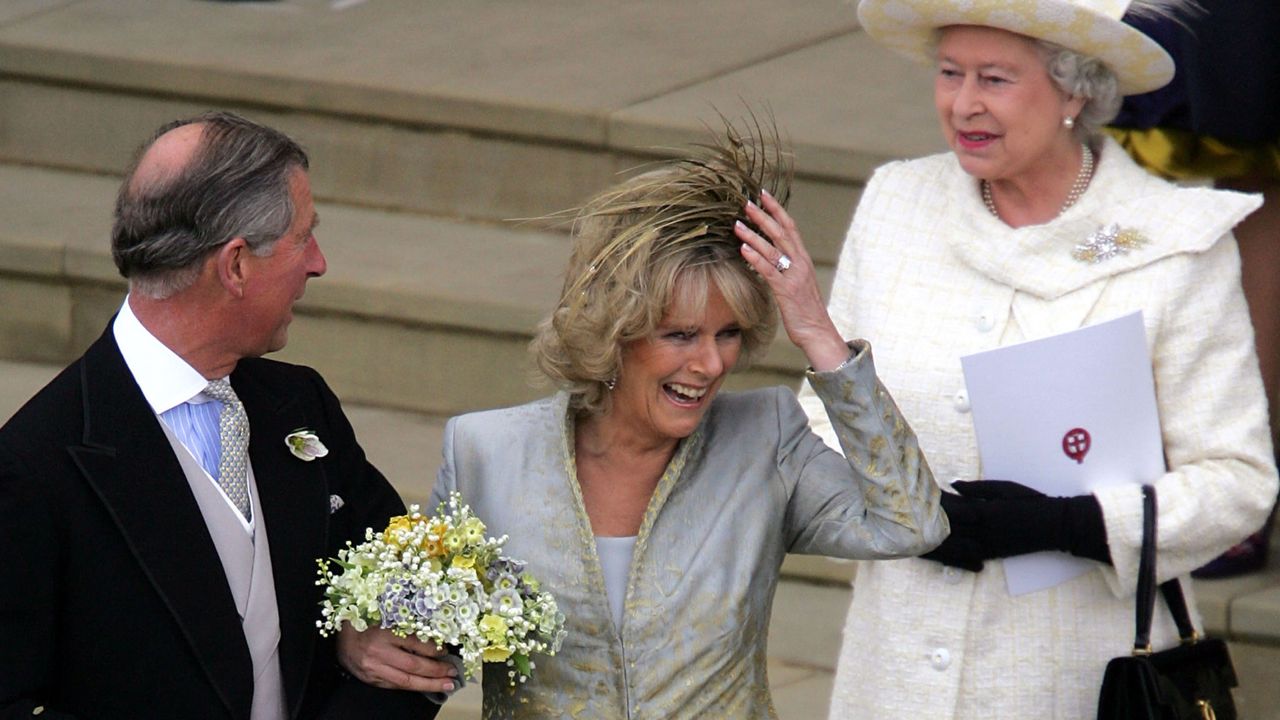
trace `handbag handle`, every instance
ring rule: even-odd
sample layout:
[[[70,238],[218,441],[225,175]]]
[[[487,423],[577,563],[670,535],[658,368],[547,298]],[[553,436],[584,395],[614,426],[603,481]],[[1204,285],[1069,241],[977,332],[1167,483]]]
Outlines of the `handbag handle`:
[[[1150,635],[1155,599],[1157,501],[1154,486],[1143,485],[1143,539],[1139,565],[1136,604],[1136,628],[1133,655],[1146,655],[1151,653]],[[1185,643],[1196,643],[1200,638],[1194,627],[1179,580],[1174,578],[1159,586],[1177,626],[1181,640]]]
[[[1136,611],[1136,630],[1133,651],[1133,655],[1146,655],[1151,653],[1150,632],[1154,610],[1154,595],[1156,552],[1156,523],[1157,505],[1154,487],[1143,484],[1143,514],[1142,543],[1137,582]]]
[[[1160,585],[1160,589],[1170,610],[1179,632],[1182,642],[1190,644],[1198,641],[1201,637],[1192,624],[1187,604],[1179,580],[1175,578]]]

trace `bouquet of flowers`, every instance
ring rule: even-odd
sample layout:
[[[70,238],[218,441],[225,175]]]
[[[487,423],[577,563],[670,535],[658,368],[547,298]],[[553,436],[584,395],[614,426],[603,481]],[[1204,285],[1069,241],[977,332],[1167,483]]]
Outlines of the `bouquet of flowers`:
[[[484,525],[454,492],[432,518],[420,514],[417,504],[409,507],[409,514],[392,518],[384,531],[366,530],[364,543],[339,550],[336,574],[327,560],[320,560],[318,585],[326,586],[321,619],[317,623],[323,636],[337,632],[345,621],[361,632],[374,624],[403,637],[411,636],[455,649],[462,658],[467,678],[474,678],[482,662],[506,662],[510,683],[525,681],[533,670],[532,653],[556,654],[564,636],[564,619],[552,594],[540,591],[538,581],[525,571],[523,562],[502,556],[502,546],[508,537],[486,538]]]

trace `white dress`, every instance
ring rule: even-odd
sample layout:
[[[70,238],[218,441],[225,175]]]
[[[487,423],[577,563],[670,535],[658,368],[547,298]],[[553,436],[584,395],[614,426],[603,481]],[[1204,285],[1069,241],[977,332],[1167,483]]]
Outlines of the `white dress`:
[[[840,332],[875,343],[880,376],[914,428],[939,484],[982,476],[958,357],[969,353],[1076,329],[1141,309],[1144,313],[1169,472],[1158,480],[1160,579],[1187,574],[1261,525],[1276,496],[1277,483],[1251,329],[1239,281],[1239,258],[1230,229],[1260,203],[1253,196],[1174,186],[1142,172],[1112,141],[1104,141],[1092,185],[1076,205],[1047,225],[1012,229],[985,211],[975,183],[949,154],[885,165],[870,180],[845,242],[829,306]],[[970,573],[915,558],[859,565],[833,692],[831,718],[1092,718],[1105,662],[1132,647],[1133,602],[1142,513],[1140,491],[1135,485],[1098,492],[1115,567],[1104,566],[1050,590],[1010,598],[1001,561],[988,561],[982,573]],[[1091,264],[1072,259],[1071,250],[1100,227],[1113,222],[1146,235],[1151,242],[1134,252]],[[830,425],[820,404],[807,389],[801,400],[818,434],[829,437]],[[1172,646],[1176,633],[1161,602],[1153,635],[1157,647]]]

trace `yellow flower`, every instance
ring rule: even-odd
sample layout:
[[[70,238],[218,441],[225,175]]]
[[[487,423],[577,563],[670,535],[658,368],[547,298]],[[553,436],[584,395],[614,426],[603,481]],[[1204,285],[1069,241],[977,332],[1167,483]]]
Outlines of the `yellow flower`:
[[[412,527],[412,520],[407,516],[397,516],[392,518],[383,534],[383,541],[398,548],[402,546],[397,537],[398,533],[411,531]]]
[[[445,548],[452,552],[456,552],[462,548],[464,544],[463,538],[457,531],[450,531],[445,534],[443,541]]]
[[[490,646],[482,651],[482,660],[485,662],[502,662],[508,659],[512,654],[512,650],[505,647]]]
[[[454,557],[451,563],[451,567],[462,568],[473,568],[475,564],[475,558],[470,556],[463,555],[459,555]]]
[[[471,518],[464,523],[462,530],[463,536],[468,543],[479,543],[483,541],[485,528],[484,524],[477,518]]]
[[[445,555],[446,551],[443,540],[449,528],[447,524],[441,520],[437,519],[428,522],[426,529],[421,542],[421,547],[429,557],[437,557]]]
[[[438,539],[433,539],[429,536],[423,538],[422,548],[429,557],[438,557],[445,555],[445,549],[442,542]]]
[[[492,614],[485,614],[478,625],[479,629],[490,642],[501,647],[505,638],[506,632],[509,626],[507,620],[500,616]]]

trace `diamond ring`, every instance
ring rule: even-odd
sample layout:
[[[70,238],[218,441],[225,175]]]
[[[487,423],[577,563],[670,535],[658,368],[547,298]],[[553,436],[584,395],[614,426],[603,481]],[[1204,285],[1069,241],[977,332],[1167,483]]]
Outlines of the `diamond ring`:
[[[775,267],[779,273],[784,273],[791,267],[792,261],[786,253],[780,255],[775,263]]]

